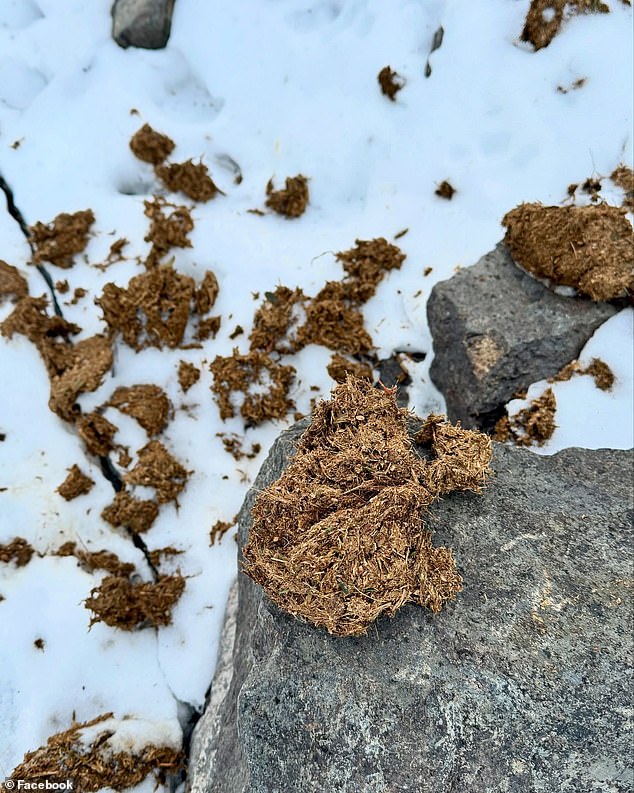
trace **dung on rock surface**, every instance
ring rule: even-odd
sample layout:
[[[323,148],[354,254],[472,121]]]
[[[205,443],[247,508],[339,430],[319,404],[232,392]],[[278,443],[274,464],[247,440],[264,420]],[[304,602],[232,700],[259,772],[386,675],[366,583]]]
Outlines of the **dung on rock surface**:
[[[492,437],[499,442],[513,441],[517,446],[527,446],[536,445],[541,447],[551,438],[556,428],[555,419],[557,404],[553,390],[549,387],[543,394],[513,416],[503,416],[497,423]]]
[[[626,209],[603,204],[581,207],[572,206],[556,207],[532,203],[520,205],[506,214],[502,222],[507,229],[505,240],[515,261],[537,277],[546,278],[555,284],[572,286],[595,301],[607,301],[634,293],[634,250],[632,225],[626,218]]]
[[[462,581],[449,548],[434,547],[423,519],[427,507],[440,495],[455,489],[480,489],[485,480],[491,455],[490,439],[478,433],[447,425],[443,417],[432,417],[424,424],[421,439],[430,445],[432,460],[423,460],[414,451],[406,426],[407,413],[397,406],[393,389],[377,390],[369,382],[350,378],[334,389],[331,400],[319,404],[288,468],[277,481],[259,494],[253,508],[253,523],[244,552],[244,572],[263,587],[270,599],[287,612],[339,636],[362,635],[379,615],[393,615],[404,604],[411,601],[437,611],[461,589]]]

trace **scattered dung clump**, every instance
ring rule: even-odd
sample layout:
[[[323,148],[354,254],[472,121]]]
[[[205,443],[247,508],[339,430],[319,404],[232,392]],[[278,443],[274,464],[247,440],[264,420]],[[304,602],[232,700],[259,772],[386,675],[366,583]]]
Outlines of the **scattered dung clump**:
[[[156,131],[148,124],[144,124],[134,135],[130,141],[130,148],[136,157],[141,160],[156,166],[164,162],[174,149],[176,144],[167,136]]]
[[[634,171],[628,166],[621,164],[614,170],[610,176],[611,181],[622,189],[624,193],[622,204],[629,212],[634,212]]]
[[[253,523],[245,549],[243,571],[264,589],[270,599],[287,612],[339,636],[362,635],[379,615],[392,615],[407,602],[419,603],[436,612],[461,590],[462,581],[449,548],[434,547],[422,517],[435,498],[454,489],[481,489],[492,457],[489,437],[446,424],[441,417],[431,417],[423,426],[421,439],[430,444],[430,461],[417,456],[406,429],[407,412],[397,406],[394,389],[375,390],[370,382],[350,378],[334,389],[331,399],[317,405],[312,423],[299,442],[295,456],[281,477],[258,495],[253,510]]]
[[[359,304],[367,302],[375,293],[378,285],[388,271],[400,268],[406,256],[399,248],[381,237],[370,240],[364,240],[356,239],[354,248],[336,254],[336,259],[341,263],[347,276],[343,281],[345,289],[344,298],[353,303]]]
[[[220,543],[225,534],[235,525],[236,519],[231,522],[218,520],[212,527],[210,531],[210,546],[216,545],[216,542]]]
[[[51,378],[51,395],[49,401],[50,409],[65,420],[73,421],[78,414],[77,397],[82,393],[95,391],[101,384],[107,372],[111,369],[113,360],[112,351],[110,343],[106,338],[97,335],[76,343],[70,349],[67,360],[66,367],[61,374]]]
[[[382,93],[392,101],[396,101],[396,94],[405,86],[405,80],[397,72],[392,70],[390,66],[385,66],[380,71],[377,77]]]
[[[119,332],[128,345],[138,351],[148,347],[160,347],[167,346],[173,349],[181,345],[190,315],[196,286],[192,278],[179,273],[169,266],[160,266],[130,279],[126,289],[111,283],[105,284],[101,297],[95,301],[101,308],[106,322],[112,335]]]
[[[193,364],[183,360],[179,361],[178,374],[177,376],[179,384],[183,392],[186,393],[200,378],[200,370]]]
[[[62,268],[71,268],[74,262],[74,256],[84,250],[87,244],[89,231],[95,220],[94,212],[89,209],[71,214],[67,213],[60,213],[49,225],[38,222],[30,228],[30,237],[35,249],[32,262],[38,264],[49,262]]]
[[[15,537],[9,544],[0,545],[0,561],[7,564],[13,561],[15,561],[17,567],[22,567],[28,564],[35,552],[32,546],[22,537]]]
[[[134,534],[143,533],[149,530],[158,516],[159,506],[155,501],[138,499],[122,490],[117,492],[112,503],[103,509],[101,516],[104,520],[114,527],[124,527]]]
[[[584,368],[577,360],[573,361],[565,366],[554,376],[548,379],[550,383],[568,381],[574,376],[581,375],[588,375],[593,377],[595,386],[601,390],[610,391],[614,385],[615,377],[610,367],[603,361],[597,358],[593,358],[588,366]]]
[[[126,483],[151,487],[155,489],[158,503],[162,504],[176,499],[186,485],[189,473],[167,450],[163,444],[158,441],[152,440],[138,452],[138,461],[135,467],[129,472],[125,474],[124,479]]]
[[[210,338],[215,338],[220,328],[222,320],[221,315],[199,320],[195,334],[196,339],[200,341],[206,340]]]
[[[219,432],[215,435],[221,438],[225,451],[233,456],[237,462],[245,458],[249,459],[253,459],[261,452],[261,444],[257,442],[251,443],[251,450],[247,453],[243,448],[243,439],[234,433],[227,435]]]
[[[582,13],[609,13],[609,6],[600,0],[531,0],[521,37],[522,41],[530,42],[536,51],[548,46],[558,32],[566,16],[571,16]]]
[[[65,557],[74,556],[82,567],[89,572],[93,572],[96,570],[105,570],[113,575],[124,576],[128,576],[134,572],[135,568],[134,564],[122,562],[116,554],[104,550],[96,552],[91,552],[77,548],[75,542],[70,541],[63,544],[55,553],[56,556]]]
[[[243,356],[235,347],[232,355],[227,357],[217,356],[211,364],[210,369],[214,379],[212,390],[216,397],[222,420],[234,417],[237,409],[232,398],[234,394],[242,393],[244,397],[239,410],[247,426],[255,426],[268,419],[282,418],[294,407],[293,403],[288,397],[288,389],[295,373],[294,367],[282,365],[273,361],[267,354],[257,351],[252,351]]]
[[[305,318],[304,305],[308,299],[300,288],[292,289],[281,285],[276,287],[275,291],[265,293],[265,300],[256,312],[254,318],[253,329],[249,337],[252,350],[260,350],[266,353],[274,351],[284,354],[297,352],[300,346],[297,337],[297,327]]]
[[[62,484],[57,488],[57,492],[67,501],[71,501],[81,495],[86,494],[91,490],[94,485],[94,480],[82,472],[78,465],[74,464],[69,470],[68,475]]]
[[[170,192],[182,192],[193,201],[202,202],[207,202],[221,192],[209,175],[208,169],[202,162],[196,164],[190,160],[180,164],[176,163],[157,166],[155,170],[157,175]]]
[[[144,202],[144,214],[151,220],[149,230],[144,240],[153,244],[145,265],[150,269],[157,266],[168,251],[174,247],[185,248],[192,247],[188,234],[194,229],[194,223],[190,211],[187,207],[176,205],[159,196],[154,196],[152,200]],[[173,211],[166,213],[169,208]]]
[[[47,745],[25,754],[23,761],[11,772],[14,779],[35,780],[44,787],[46,781],[55,789],[65,789],[68,780],[72,781],[73,790],[83,793],[94,793],[105,788],[120,791],[135,787],[152,774],[156,777],[157,784],[165,782],[167,773],[176,774],[183,764],[182,753],[170,747],[148,745],[134,752],[114,751],[109,742],[116,734],[116,723],[110,712],[87,722],[74,724],[69,730],[55,734],[48,738]],[[89,741],[83,734],[83,730],[95,736]],[[103,730],[95,730],[96,725],[103,723]]]
[[[25,278],[22,276],[17,268],[8,264],[5,260],[0,260],[0,304],[7,297],[12,298],[14,302],[20,300],[28,295],[28,284]]]
[[[446,179],[440,183],[435,191],[435,195],[439,197],[447,200],[451,200],[457,191]]]
[[[553,390],[549,387],[541,396],[537,398],[527,407],[522,409],[514,416],[504,416],[497,422],[492,436],[495,441],[502,442],[512,441],[519,446],[543,446],[545,442],[551,438],[557,426],[554,419],[556,411],[556,399]]]
[[[78,333],[81,328],[57,316],[50,317],[47,313],[48,300],[44,297],[34,298],[27,296],[19,301],[10,315],[0,326],[0,334],[10,339],[16,333],[26,336],[36,347],[45,364],[49,376],[51,389],[49,403],[50,409],[66,421],[74,421],[80,410],[75,403],[79,394],[96,390],[112,365],[112,351],[109,340],[97,334],[74,344],[70,343],[69,337]]]
[[[595,301],[607,301],[634,293],[634,251],[632,226],[627,218],[625,209],[606,205],[586,206],[545,207],[537,203],[519,205],[504,216],[502,223],[507,228],[505,240],[516,262],[537,277],[546,278],[555,284],[572,286]]]
[[[183,593],[185,586],[185,580],[181,575],[165,576],[161,577],[154,583],[131,583],[127,578],[108,574],[99,586],[92,589],[89,597],[85,602],[85,607],[94,613],[90,621],[90,626],[99,622],[103,622],[110,626],[129,631],[150,627],[157,627],[170,625],[172,621],[172,609]]]
[[[80,436],[84,441],[89,452],[99,457],[108,455],[115,447],[114,438],[119,428],[99,414],[94,411],[83,415],[77,419],[76,425]]]
[[[373,376],[372,368],[367,363],[355,362],[335,353],[327,367],[327,371],[331,378],[338,383],[344,383],[349,375],[361,379],[366,379],[371,380]]]
[[[306,322],[297,329],[297,339],[300,347],[313,343],[344,354],[353,355],[369,353],[373,346],[372,339],[364,327],[364,318],[360,311],[349,303],[347,287],[341,282],[327,282],[320,292],[305,306]]]
[[[130,416],[136,420],[150,436],[156,435],[164,429],[168,422],[172,406],[166,394],[159,386],[151,384],[126,387],[120,387],[116,389],[107,404]]]
[[[288,218],[298,218],[304,213],[309,201],[308,179],[300,174],[294,177],[287,177],[285,181],[285,188],[275,191],[273,185],[273,180],[270,179],[266,187],[266,197],[265,205],[275,212]]]

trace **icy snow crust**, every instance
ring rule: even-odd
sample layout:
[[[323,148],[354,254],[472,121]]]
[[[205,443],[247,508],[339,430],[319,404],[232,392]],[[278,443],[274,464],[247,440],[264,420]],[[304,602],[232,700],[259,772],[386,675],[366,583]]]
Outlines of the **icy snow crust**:
[[[0,339],[0,433],[0,544],[23,535],[41,555],[22,568],[0,563],[0,770],[6,774],[53,733],[111,710],[122,723],[122,740],[151,741],[164,734],[178,743],[180,701],[201,710],[213,671],[225,600],[236,566],[232,536],[209,548],[210,525],[233,517],[273,438],[287,424],[270,422],[247,435],[263,447],[257,459],[235,462],[215,433],[245,432],[240,419],[221,422],[210,392],[209,362],[237,345],[246,352],[256,299],[280,283],[314,295],[325,281],[343,275],[333,255],[361,240],[410,230],[396,242],[408,256],[401,269],[388,274],[362,311],[381,358],[396,349],[428,352],[426,361],[410,366],[412,408],[423,414],[444,406],[429,380],[431,346],[424,305],[434,283],[475,262],[501,239],[501,216],[521,201],[562,202],[568,185],[632,161],[632,72],[631,9],[613,0],[610,14],[581,16],[569,21],[550,46],[536,53],[518,41],[529,2],[414,2],[247,0],[238,3],[176,2],[171,40],[164,51],[121,50],[110,38],[110,0],[5,0],[0,7],[0,168],[27,223],[50,220],[58,213],[93,208],[97,219],[87,252],[70,271],[49,267],[54,279],[67,278],[71,287],[89,290],[76,306],[62,304],[65,317],[83,327],[80,339],[105,330],[92,300],[109,281],[122,285],[142,270],[132,257],[103,271],[96,269],[117,237],[130,239],[125,255],[146,257],[144,201],[161,188],[150,166],[134,159],[127,142],[145,121],[177,142],[172,161],[202,158],[224,195],[194,209],[193,248],[175,251],[175,267],[199,280],[208,268],[216,272],[221,290],[213,313],[224,316],[220,333],[201,350],[136,352],[117,343],[114,370],[99,391],[79,398],[84,411],[104,402],[117,386],[156,382],[166,391],[177,411],[160,440],[193,473],[177,508],[166,504],[146,538],[152,549],[172,544],[185,552],[171,561],[188,579],[170,627],[129,633],[98,624],[88,631],[90,614],[81,604],[104,573],[86,573],[72,557],[45,556],[69,539],[88,550],[111,549],[150,580],[141,552],[98,517],[113,491],[70,428],[48,410],[48,379],[36,350],[25,338]],[[632,446],[632,310],[620,314],[597,332],[580,359],[603,358],[613,369],[618,380],[612,393],[597,392],[588,376],[556,384],[558,430],[541,453],[571,446]],[[307,412],[313,396],[326,396],[333,384],[326,372],[330,352],[313,345],[281,361],[297,367],[292,395],[299,411]],[[266,183],[300,173],[309,177],[310,205],[298,221],[246,212],[264,205]],[[47,292],[41,276],[26,264],[29,249],[16,223],[3,209],[0,213],[0,257],[26,274],[32,296]],[[96,482],[90,494],[66,503],[55,491],[74,462]],[[120,428],[118,437],[134,451],[147,441],[134,420],[108,408],[104,414]],[[407,82],[393,103],[382,95],[375,76],[388,63]],[[201,379],[184,395],[176,383],[179,359],[204,367]],[[434,33],[442,25],[443,45],[429,57],[432,75],[423,76]],[[450,202],[433,194],[445,178],[458,190]],[[239,164],[244,180],[235,185],[231,161]],[[234,341],[228,337],[238,323],[246,332]],[[559,92],[584,77],[582,88]]]

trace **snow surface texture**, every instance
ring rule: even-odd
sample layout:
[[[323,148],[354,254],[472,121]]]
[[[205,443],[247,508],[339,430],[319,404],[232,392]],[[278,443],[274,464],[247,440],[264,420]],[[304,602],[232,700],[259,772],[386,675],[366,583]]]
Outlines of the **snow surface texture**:
[[[261,442],[260,456],[237,463],[224,450],[216,432],[245,434],[241,419],[222,423],[210,393],[208,368],[185,396],[175,379],[179,359],[201,364],[246,347],[258,293],[282,284],[314,294],[325,281],[343,275],[333,255],[362,240],[410,229],[397,243],[408,256],[401,270],[389,273],[363,311],[380,358],[397,349],[428,352],[426,361],[412,366],[411,408],[420,414],[443,409],[443,400],[428,380],[431,346],[424,305],[434,283],[475,262],[501,239],[501,216],[523,200],[557,204],[565,199],[567,186],[632,162],[632,72],[631,9],[613,0],[610,14],[580,16],[568,21],[550,46],[537,53],[519,41],[528,0],[377,2],[370,0],[244,0],[240,3],[176,2],[171,40],[164,51],[121,50],[110,38],[110,0],[5,0],[0,6],[0,168],[28,224],[90,207],[97,219],[85,262],[52,276],[70,281],[63,314],[83,328],[81,339],[104,329],[92,300],[109,280],[122,285],[142,270],[132,258],[102,271],[95,268],[118,236],[131,240],[125,255],[148,255],[143,200],[162,190],[150,167],[134,158],[127,144],[145,121],[177,142],[173,161],[202,157],[225,196],[195,207],[191,249],[175,250],[176,268],[199,279],[207,268],[217,273],[221,291],[213,312],[224,316],[220,333],[201,350],[135,352],[118,343],[115,369],[99,391],[79,398],[84,411],[105,401],[117,385],[154,382],[166,390],[177,412],[160,439],[193,474],[176,508],[166,504],[146,539],[152,549],[172,544],[185,552],[172,562],[188,579],[170,627],[127,634],[99,623],[88,632],[89,613],[81,603],[104,574],[84,572],[72,557],[37,556],[24,568],[0,564],[0,772],[6,774],[52,733],[105,712],[133,719],[148,742],[163,730],[173,743],[184,703],[201,710],[213,670],[227,592],[236,571],[233,536],[209,548],[209,527],[234,515],[272,440],[291,421],[270,423],[247,433],[247,444]],[[0,544],[23,535],[42,555],[71,539],[89,550],[111,549],[150,580],[141,553],[98,517],[113,492],[70,428],[48,410],[48,380],[38,353],[25,338],[0,339],[0,433]],[[598,330],[581,358],[602,357],[618,378],[613,393],[598,392],[588,376],[556,384],[558,430],[540,454],[571,446],[632,446],[631,309]],[[300,173],[310,178],[310,206],[298,221],[246,212],[264,204],[266,182]],[[334,384],[325,371],[331,353],[313,346],[283,360],[298,369],[291,395],[301,412],[308,412],[312,396],[326,396]],[[40,274],[25,265],[30,253],[18,225],[0,210],[0,258],[22,269],[33,296],[47,292]],[[91,493],[67,504],[55,491],[74,462],[97,482]],[[110,408],[106,412],[132,451],[147,442],[137,423]],[[376,74],[388,64],[407,81],[393,103],[380,93]],[[450,202],[433,194],[445,178],[458,190]],[[443,45],[429,56],[433,35],[443,25]],[[76,286],[89,291],[76,305],[66,305]],[[244,179],[236,186],[230,162],[239,163]],[[234,341],[228,337],[238,323],[246,332]],[[423,76],[428,55],[432,74]]]

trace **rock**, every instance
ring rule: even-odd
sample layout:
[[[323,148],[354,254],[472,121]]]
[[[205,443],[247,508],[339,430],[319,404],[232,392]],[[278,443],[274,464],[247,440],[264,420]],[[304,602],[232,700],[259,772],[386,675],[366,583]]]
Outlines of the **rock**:
[[[585,298],[560,296],[515,265],[506,245],[502,243],[473,266],[460,271],[450,279],[435,285],[428,301],[427,313],[434,344],[434,358],[430,368],[431,379],[446,399],[448,417],[453,421],[461,420],[463,426],[490,431],[504,412],[504,406],[516,392],[543,378],[552,376],[577,356],[596,328],[616,313],[617,307],[607,303],[594,303]]]
[[[632,451],[568,449],[550,458],[495,443],[494,476],[484,495],[454,494],[433,505],[430,517],[436,544],[451,545],[464,580],[464,591],[437,616],[417,606],[404,607],[393,619],[380,619],[365,637],[338,640],[277,610],[245,575],[239,575],[239,605],[232,609],[211,697],[212,705],[196,727],[190,760],[189,790],[194,793],[298,793],[319,790],[347,793],[438,793],[448,791],[517,792],[530,790],[619,793],[631,789],[628,703],[632,701],[631,660],[631,583]],[[250,527],[250,511],[257,492],[280,476],[307,421],[284,433],[274,445],[241,510],[239,543],[243,547]],[[235,623],[235,644],[230,656],[231,621]]]
[[[112,36],[120,47],[126,48],[130,46],[149,49],[160,49],[165,47],[170,36],[172,15],[175,0],[115,0],[111,12],[113,20]]]

